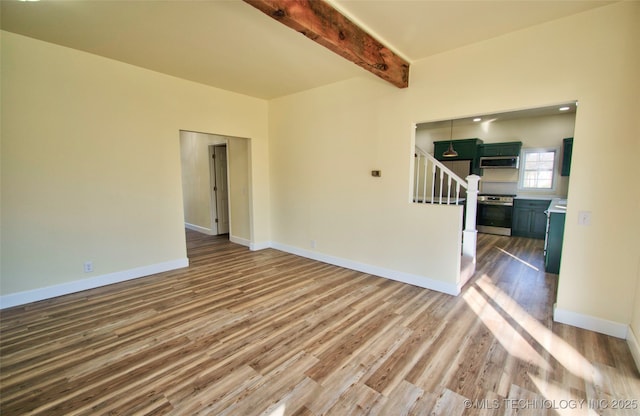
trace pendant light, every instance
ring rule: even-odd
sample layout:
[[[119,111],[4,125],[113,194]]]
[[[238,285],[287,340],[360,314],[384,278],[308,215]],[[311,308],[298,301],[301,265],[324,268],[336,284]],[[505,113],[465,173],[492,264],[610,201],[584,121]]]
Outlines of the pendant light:
[[[453,120],[451,120],[450,135],[450,142],[449,147],[442,155],[443,157],[450,158],[457,157],[458,153],[453,149],[452,138],[453,124]]]

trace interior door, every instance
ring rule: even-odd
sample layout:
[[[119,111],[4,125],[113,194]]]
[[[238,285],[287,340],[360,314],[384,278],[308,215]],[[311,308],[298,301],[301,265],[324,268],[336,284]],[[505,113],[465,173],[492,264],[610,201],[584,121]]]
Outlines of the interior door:
[[[227,145],[215,145],[213,155],[215,178],[214,188],[215,196],[217,218],[215,220],[217,224],[217,234],[229,234],[229,203],[228,188],[227,165]]]

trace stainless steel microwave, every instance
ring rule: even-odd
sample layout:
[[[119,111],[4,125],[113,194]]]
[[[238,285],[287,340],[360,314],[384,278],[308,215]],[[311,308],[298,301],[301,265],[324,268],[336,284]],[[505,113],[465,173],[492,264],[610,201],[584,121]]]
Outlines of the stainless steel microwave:
[[[519,156],[494,156],[490,157],[480,157],[480,168],[485,169],[500,169],[498,168],[507,169],[517,169],[519,166]]]

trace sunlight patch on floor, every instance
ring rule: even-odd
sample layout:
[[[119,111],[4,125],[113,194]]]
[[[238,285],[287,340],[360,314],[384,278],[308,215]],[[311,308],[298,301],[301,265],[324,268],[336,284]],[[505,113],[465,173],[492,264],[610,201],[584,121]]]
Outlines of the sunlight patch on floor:
[[[268,414],[267,416],[284,416],[286,408],[286,407],[285,403],[282,403],[275,409],[269,413]]]
[[[495,309],[475,287],[471,287],[462,295],[465,301],[510,355],[517,357],[526,362],[531,362],[540,368],[550,372],[551,368],[546,361],[510,324],[500,312]]]
[[[496,249],[505,254],[520,262],[530,268],[536,271],[536,273],[540,269],[536,267],[520,258],[513,254],[501,248],[497,247],[495,247]]]
[[[520,360],[534,364],[542,372],[528,372],[527,375],[537,389],[543,400],[532,404],[552,407],[558,416],[589,415],[598,415],[586,397],[593,397],[592,389],[602,386],[604,377],[599,370],[574,348],[524,309],[511,296],[495,285],[489,275],[483,274],[463,295],[464,300],[510,355]],[[576,383],[562,383],[550,377],[556,365],[552,359],[576,377]],[[528,267],[536,268],[523,261]],[[550,376],[545,378],[544,371]],[[514,258],[511,254],[499,249]]]
[[[594,405],[593,400],[589,401],[586,397],[579,395],[577,391],[552,380],[548,380],[529,374],[529,377],[538,390],[548,401],[538,406],[539,408],[550,407],[560,416],[567,416],[582,415],[597,416],[598,414]]]
[[[485,274],[476,283],[479,288],[491,299],[523,329],[533,337],[535,341],[558,361],[562,365],[573,374],[583,379],[585,382],[597,384],[601,383],[602,377],[600,373],[594,366],[569,344],[557,335],[543,325],[526,311],[515,301],[507,294],[495,285]]]

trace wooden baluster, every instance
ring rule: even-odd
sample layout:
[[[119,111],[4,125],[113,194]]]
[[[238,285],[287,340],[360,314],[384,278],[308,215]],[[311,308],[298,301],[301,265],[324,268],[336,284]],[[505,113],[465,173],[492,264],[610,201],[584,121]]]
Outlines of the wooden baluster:
[[[427,195],[427,188],[428,168],[429,160],[425,155],[424,160],[424,165],[423,186],[423,203],[426,203]]]
[[[443,171],[440,167],[440,180],[439,199],[439,204],[442,204],[443,190]]]
[[[436,179],[435,181],[436,175],[436,169],[437,167],[435,163],[432,163],[432,172],[431,191],[431,197],[430,202],[431,204],[435,203],[435,187]]]
[[[420,169],[422,164],[421,160],[423,156],[416,153],[415,155],[414,170],[414,182],[415,180],[414,189],[414,202],[420,202],[418,197],[419,195],[419,189]]]
[[[450,199],[451,193],[451,188],[452,178],[449,174],[448,176],[448,180],[447,197],[447,205],[450,205],[451,201],[451,197]]]

